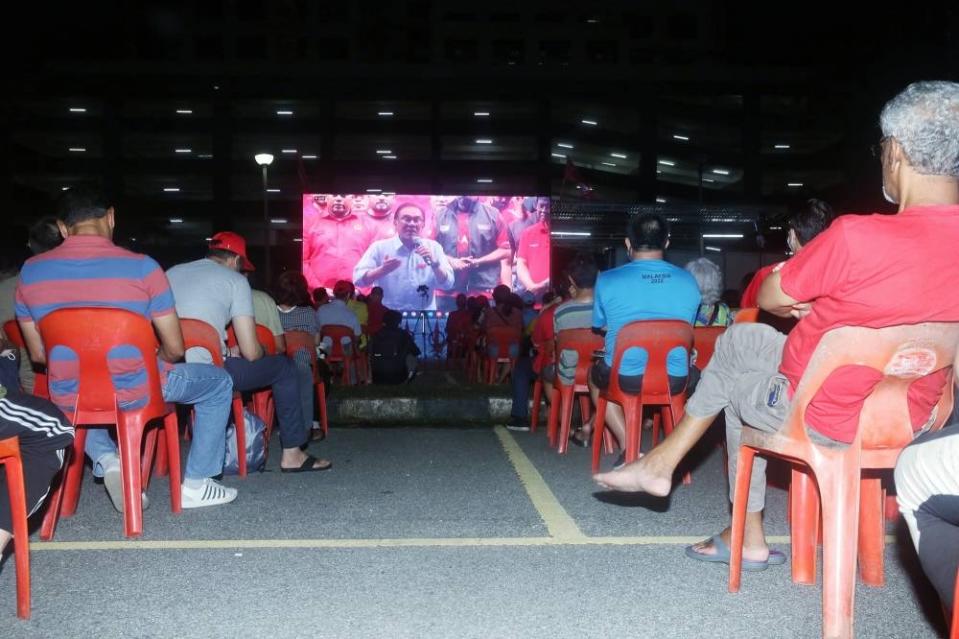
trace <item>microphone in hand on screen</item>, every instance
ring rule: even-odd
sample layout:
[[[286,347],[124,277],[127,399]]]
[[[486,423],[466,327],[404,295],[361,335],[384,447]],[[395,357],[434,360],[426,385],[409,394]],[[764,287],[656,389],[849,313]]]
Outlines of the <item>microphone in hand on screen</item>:
[[[433,266],[433,261],[427,249],[427,253],[424,255],[418,252],[424,260],[428,266]],[[418,249],[422,247],[422,243],[418,237],[414,242],[415,249]]]

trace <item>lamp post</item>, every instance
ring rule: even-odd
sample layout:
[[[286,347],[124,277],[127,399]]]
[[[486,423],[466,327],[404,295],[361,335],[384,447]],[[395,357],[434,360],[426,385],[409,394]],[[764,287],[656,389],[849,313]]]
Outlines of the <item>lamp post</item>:
[[[269,153],[258,153],[253,157],[262,170],[263,215],[264,231],[264,241],[265,279],[261,284],[268,289],[272,282],[271,275],[270,242],[270,225],[268,209],[268,168],[275,157]]]

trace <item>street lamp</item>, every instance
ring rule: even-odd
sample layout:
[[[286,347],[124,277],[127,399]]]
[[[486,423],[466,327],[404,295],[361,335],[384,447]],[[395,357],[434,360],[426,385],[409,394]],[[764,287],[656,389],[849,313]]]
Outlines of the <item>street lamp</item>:
[[[265,267],[265,278],[263,286],[268,288],[271,284],[270,232],[270,227],[268,207],[268,168],[273,161],[274,157],[271,153],[259,153],[254,156],[254,160],[262,169],[263,214],[264,231]]]

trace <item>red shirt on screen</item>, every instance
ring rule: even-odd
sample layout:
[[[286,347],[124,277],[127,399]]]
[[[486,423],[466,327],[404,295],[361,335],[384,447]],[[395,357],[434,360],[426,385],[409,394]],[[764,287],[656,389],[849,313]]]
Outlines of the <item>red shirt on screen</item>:
[[[924,322],[959,322],[959,288],[955,284],[959,271],[955,248],[959,245],[959,206],[911,207],[895,215],[842,216],[786,263],[781,271],[781,290],[798,301],[813,301],[811,313],[800,321],[787,337],[780,371],[788,378],[793,393],[823,333],[841,326],[883,327]],[[863,400],[881,378],[880,373],[864,367],[848,366],[838,369],[828,378],[807,409],[805,417],[812,428],[836,441],[853,441]],[[945,378],[941,372],[917,380],[909,388],[909,408],[914,430],[924,425],[940,395]]]
[[[550,231],[548,226],[542,222],[540,222],[524,230],[519,239],[516,255],[518,259],[524,259],[533,282],[540,282],[550,277]]]
[[[763,267],[757,271],[747,287],[742,294],[740,302],[740,308],[754,308],[758,307],[758,296],[760,288],[763,282],[777,265],[774,263]]]
[[[304,230],[304,273],[311,289],[320,286],[330,288],[339,280],[352,281],[353,269],[373,239],[374,230],[368,227],[363,219],[352,212],[341,218],[336,218],[328,213],[317,216],[309,227]]]

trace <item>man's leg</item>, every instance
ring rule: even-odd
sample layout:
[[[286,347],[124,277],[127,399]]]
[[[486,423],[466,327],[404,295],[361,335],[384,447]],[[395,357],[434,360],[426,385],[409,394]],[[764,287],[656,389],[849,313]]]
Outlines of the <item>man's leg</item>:
[[[198,480],[219,475],[222,471],[224,460],[226,429],[231,407],[233,388],[232,380],[225,370],[208,364],[182,363],[176,365],[168,374],[163,390],[164,401],[194,406],[194,419],[192,441],[185,469],[185,480]]]
[[[299,469],[310,457],[300,448],[309,441],[309,430],[304,424],[295,364],[288,357],[281,355],[270,355],[251,362],[241,358],[229,357],[225,359],[224,366],[233,379],[235,389],[241,391],[251,391],[267,387],[272,388],[274,399],[282,449],[281,469]],[[317,470],[327,468],[332,464],[325,460],[317,460],[311,467]]]
[[[313,354],[303,350],[296,352],[293,359],[297,370],[301,408],[306,428],[312,428],[314,411],[313,400],[313,373],[311,363],[309,359]]]
[[[781,360],[785,335],[768,326],[759,324],[739,324],[731,327],[718,339],[713,357],[703,373],[696,391],[688,400],[684,416],[665,440],[642,458],[617,470],[596,475],[593,479],[606,488],[629,492],[646,492],[665,497],[671,489],[673,473],[690,449],[700,440],[719,413],[736,400],[737,385],[742,384],[745,377],[757,374],[761,377],[776,374]]]
[[[516,360],[511,377],[512,404],[510,413],[513,418],[526,422],[528,420],[529,412],[529,405],[530,389],[534,376],[532,368],[532,360],[528,357],[521,357]]]
[[[954,425],[935,433],[925,435],[902,451],[896,467],[895,478],[898,501],[924,571],[936,589],[943,604],[951,611],[956,604],[953,598],[959,560],[959,425]]]

